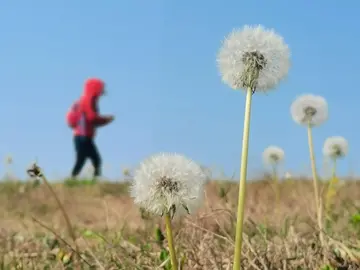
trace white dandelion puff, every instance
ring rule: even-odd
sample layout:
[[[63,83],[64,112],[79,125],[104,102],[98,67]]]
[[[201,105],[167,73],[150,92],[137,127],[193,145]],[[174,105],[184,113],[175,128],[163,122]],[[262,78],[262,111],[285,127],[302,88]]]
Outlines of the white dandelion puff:
[[[283,38],[272,29],[265,29],[262,25],[254,26],[247,25],[241,29],[236,29],[226,37],[218,54],[217,59],[218,66],[223,81],[234,89],[244,89],[246,90],[250,88],[254,91],[266,91],[275,87],[288,73],[290,65],[290,51],[287,44],[284,42]]]
[[[290,172],[286,172],[285,175],[284,174],[286,180],[290,180],[292,178],[292,174]]]
[[[203,198],[203,187],[207,179],[205,172],[198,164],[179,154],[162,153],[152,156],[141,163],[139,168],[135,171],[131,189],[131,195],[134,199],[135,203],[144,208],[150,213],[161,215],[175,208],[177,213],[183,214],[187,213],[191,213],[199,207]]]
[[[294,121],[299,124],[302,125],[318,126],[324,123],[328,118],[328,106],[326,101],[323,97],[309,94],[298,97],[292,104],[291,107],[291,114]]]
[[[275,165],[282,161],[283,160],[285,155],[284,151],[280,147],[274,146],[270,146],[266,148],[263,153],[263,160],[265,164]]]
[[[323,154],[328,157],[335,159],[337,158],[341,158],[347,155],[348,151],[348,143],[346,139],[340,136],[334,136],[326,139],[324,143],[323,150]]]

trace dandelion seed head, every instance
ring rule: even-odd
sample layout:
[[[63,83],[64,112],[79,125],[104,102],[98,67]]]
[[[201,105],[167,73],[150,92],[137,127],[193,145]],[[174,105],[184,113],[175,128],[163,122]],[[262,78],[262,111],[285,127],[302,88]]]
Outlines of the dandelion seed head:
[[[131,175],[131,169],[127,168],[123,168],[122,172],[123,176],[128,177],[132,176]]]
[[[9,155],[5,157],[5,164],[10,165],[13,163],[13,159],[11,155]]]
[[[207,179],[207,176],[203,169],[195,162],[179,154],[162,153],[152,156],[140,164],[139,168],[135,171],[134,176],[130,190],[131,195],[134,199],[134,202],[148,211],[154,214],[160,215],[170,210],[172,206],[176,206],[176,213],[181,214],[188,213],[184,206],[192,213],[200,206],[203,198],[204,189],[204,185]]]
[[[285,179],[289,180],[290,178],[291,180],[292,176],[290,172],[286,172],[285,175]]]
[[[263,153],[263,160],[265,164],[275,165],[282,161],[283,160],[285,155],[284,151],[280,147],[274,146],[270,146],[266,148]]]
[[[298,98],[293,102],[290,109],[293,120],[297,123],[301,125],[306,125],[310,124],[312,126],[318,126],[324,123],[328,118],[328,106],[326,101],[323,97],[309,94],[298,97]]]
[[[290,51],[287,44],[284,41],[282,37],[273,30],[265,29],[262,25],[254,26],[246,25],[244,28],[235,30],[227,36],[224,40],[217,56],[218,67],[223,81],[233,89],[246,89],[250,88],[257,91],[267,91],[277,86],[280,81],[285,78],[288,73],[290,65]]]
[[[347,155],[348,151],[348,143],[346,139],[340,136],[334,136],[326,139],[324,143],[323,150],[323,154],[328,157],[336,159],[337,158],[341,158]]]

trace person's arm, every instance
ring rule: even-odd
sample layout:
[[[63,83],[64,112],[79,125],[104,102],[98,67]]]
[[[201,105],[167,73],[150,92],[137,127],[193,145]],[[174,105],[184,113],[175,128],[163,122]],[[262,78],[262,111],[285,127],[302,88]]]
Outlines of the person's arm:
[[[110,122],[112,121],[112,117],[106,116],[102,116],[97,112],[94,101],[90,101],[85,107],[85,111],[87,118],[88,121],[93,123],[96,126],[102,126],[106,125]]]

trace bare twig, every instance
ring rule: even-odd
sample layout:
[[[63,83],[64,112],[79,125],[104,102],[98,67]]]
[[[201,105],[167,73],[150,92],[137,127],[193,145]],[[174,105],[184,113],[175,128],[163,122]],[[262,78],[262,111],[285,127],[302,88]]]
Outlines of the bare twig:
[[[42,180],[45,185],[48,189],[57,203],[59,208],[61,211],[65,220],[66,225],[68,230],[68,232],[74,243],[77,257],[75,261],[76,270],[77,269],[81,269],[81,267],[79,263],[79,248],[76,241],[76,236],[73,228],[71,224],[70,219],[64,207],[60,201],[56,193],[51,186],[42,172],[41,168],[35,163],[34,163],[31,168],[28,169],[27,172],[30,177],[34,177]]]

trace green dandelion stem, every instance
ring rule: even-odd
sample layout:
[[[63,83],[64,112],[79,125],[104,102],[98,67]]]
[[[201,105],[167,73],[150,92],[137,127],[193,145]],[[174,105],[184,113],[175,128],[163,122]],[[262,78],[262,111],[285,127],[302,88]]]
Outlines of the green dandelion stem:
[[[336,189],[337,181],[338,181],[336,172],[337,166],[337,160],[336,158],[332,158],[333,167],[332,168],[332,175],[328,185],[326,196],[326,214],[329,214],[330,208],[332,203],[332,199],[336,193]]]
[[[172,269],[177,270],[178,268],[178,262],[177,262],[175,250],[173,241],[173,237],[171,221],[171,217],[169,212],[168,211],[165,215],[165,221],[166,229],[168,244],[170,255],[172,267]]]
[[[313,184],[315,196],[315,200],[317,215],[317,219],[319,230],[320,230],[319,235],[321,244],[323,244],[323,233],[322,214],[322,210],[321,212],[322,207],[319,199],[318,182],[319,184],[318,178],[315,159],[314,149],[313,144],[312,127],[309,121],[308,128],[308,142],[310,155],[311,165],[313,180]]]
[[[273,182],[275,191],[276,201],[277,207],[278,205],[280,200],[279,183],[277,169],[277,167],[274,163],[273,168]]]
[[[236,230],[235,249],[233,269],[238,270],[240,269],[241,256],[242,246],[242,237],[244,218],[244,210],[246,191],[246,182],[247,172],[248,156],[249,136],[250,124],[251,106],[253,90],[248,87],[246,95],[245,112],[243,134],[242,148],[241,163],[240,173],[239,190],[238,200],[237,219]]]
[[[333,179],[336,178],[337,163],[337,159],[335,158],[333,158],[333,162],[332,175]]]

